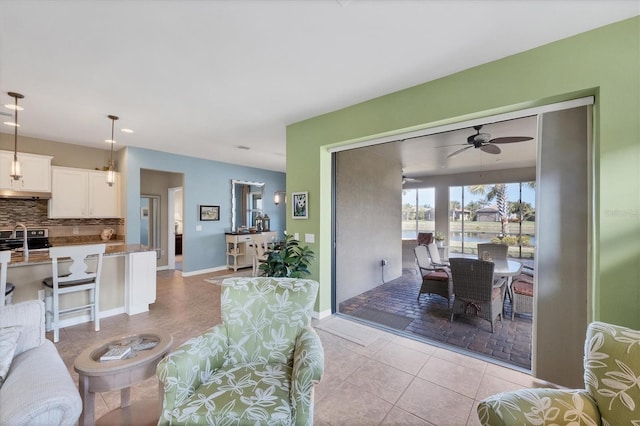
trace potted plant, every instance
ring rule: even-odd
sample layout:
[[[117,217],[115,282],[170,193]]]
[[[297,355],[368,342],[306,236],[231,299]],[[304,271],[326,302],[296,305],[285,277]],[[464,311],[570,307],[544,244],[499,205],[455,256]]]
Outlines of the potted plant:
[[[276,249],[269,251],[266,259],[259,267],[264,276],[275,277],[284,277],[301,278],[310,274],[308,267],[310,263],[314,258],[314,252],[306,246],[300,246],[298,240],[294,239],[291,235],[285,234],[285,239]]]
[[[440,232],[436,232],[434,236],[434,238],[438,247],[442,247],[444,244],[445,239],[443,234]]]

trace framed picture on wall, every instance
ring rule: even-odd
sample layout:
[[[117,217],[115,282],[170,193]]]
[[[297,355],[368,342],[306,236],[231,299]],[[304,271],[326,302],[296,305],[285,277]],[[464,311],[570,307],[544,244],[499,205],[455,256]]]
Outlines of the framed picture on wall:
[[[308,201],[308,192],[293,192],[292,195],[292,219],[308,219],[308,210],[309,206]]]
[[[219,212],[220,208],[219,206],[205,205],[199,205],[199,221],[219,221],[220,217]]]

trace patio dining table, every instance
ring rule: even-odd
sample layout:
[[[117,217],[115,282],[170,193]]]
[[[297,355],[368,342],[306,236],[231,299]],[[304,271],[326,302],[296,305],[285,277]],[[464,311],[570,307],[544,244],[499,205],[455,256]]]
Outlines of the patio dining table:
[[[513,276],[519,275],[522,270],[522,263],[518,261],[512,260],[494,260],[494,279],[501,278],[507,278],[507,290],[510,300],[513,300],[512,285],[512,280]]]

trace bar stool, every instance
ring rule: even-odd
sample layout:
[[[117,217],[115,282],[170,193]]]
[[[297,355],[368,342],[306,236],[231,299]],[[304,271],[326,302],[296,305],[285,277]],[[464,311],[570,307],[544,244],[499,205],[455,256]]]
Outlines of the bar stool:
[[[0,306],[4,306],[6,304],[11,304],[11,294],[15,288],[14,284],[7,283],[6,278],[7,274],[8,264],[11,258],[11,253],[10,249],[5,251],[0,251],[0,295],[2,295],[0,298]]]
[[[51,320],[54,334],[54,342],[59,342],[60,315],[78,312],[86,310],[90,310],[90,318],[94,323],[95,331],[100,331],[99,316],[99,287],[103,256],[106,246],[105,244],[93,244],[91,245],[82,245],[53,247],[49,249],[50,256],[52,260],[52,277],[45,278],[43,282],[45,289],[45,297],[52,297],[51,310],[47,306],[47,316],[53,316]],[[89,302],[81,305],[60,309],[60,295],[76,292],[89,292]],[[68,269],[68,273],[60,273],[60,267],[63,258],[71,258],[71,264]],[[96,256],[95,272],[88,272],[87,260],[88,256]]]

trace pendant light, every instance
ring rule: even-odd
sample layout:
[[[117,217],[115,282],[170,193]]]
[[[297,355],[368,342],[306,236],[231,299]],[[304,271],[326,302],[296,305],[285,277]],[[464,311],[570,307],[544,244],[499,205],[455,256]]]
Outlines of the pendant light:
[[[22,109],[18,105],[18,100],[25,97],[21,94],[13,92],[8,92],[8,95],[14,98],[14,106],[7,105],[7,107],[14,110],[14,151],[14,155],[13,160],[11,164],[11,172],[10,177],[14,180],[18,180],[22,177],[21,172],[21,166],[17,156],[17,151],[18,129],[19,126],[18,121],[18,111]]]
[[[115,175],[113,159],[113,145],[115,144],[114,135],[114,129],[115,121],[119,119],[119,117],[114,115],[108,115],[108,118],[112,121],[111,132],[111,139],[107,141],[111,143],[111,152],[110,156],[109,167],[107,175],[107,184],[112,187],[115,182]]]

